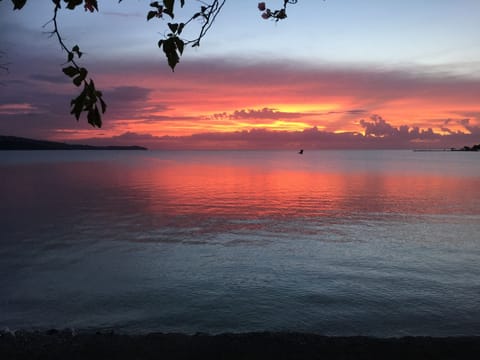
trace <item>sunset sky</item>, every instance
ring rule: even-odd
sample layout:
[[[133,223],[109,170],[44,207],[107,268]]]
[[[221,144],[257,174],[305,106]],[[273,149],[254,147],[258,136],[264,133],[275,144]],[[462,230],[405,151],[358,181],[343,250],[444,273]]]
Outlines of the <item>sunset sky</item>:
[[[91,128],[84,114],[78,123],[70,113],[70,101],[79,91],[62,72],[66,57],[55,39],[48,36],[53,9],[51,0],[29,0],[24,9],[13,12],[10,0],[1,0],[0,5],[0,49],[3,53],[2,63],[8,63],[9,71],[0,73],[0,135],[11,135],[92,144],[134,144],[156,149],[241,149],[340,148],[433,148],[456,147],[480,143],[480,0],[391,0],[299,0],[298,4],[289,6],[287,19],[278,23],[262,19],[255,0],[228,0],[212,29],[198,49],[187,48],[174,73],[167,67],[166,60],[157,43],[167,31],[166,24],[171,19],[145,21],[150,1],[136,0],[111,1],[99,0],[99,13],[84,12],[83,5],[74,11],[62,9],[59,20],[64,41],[71,47],[77,43],[85,54],[79,63],[87,68],[108,104],[102,129]],[[200,1],[188,0],[186,8],[175,13],[179,22],[200,7]],[[269,0],[266,7],[280,8],[283,0]],[[198,24],[194,24],[184,36],[198,30]]]

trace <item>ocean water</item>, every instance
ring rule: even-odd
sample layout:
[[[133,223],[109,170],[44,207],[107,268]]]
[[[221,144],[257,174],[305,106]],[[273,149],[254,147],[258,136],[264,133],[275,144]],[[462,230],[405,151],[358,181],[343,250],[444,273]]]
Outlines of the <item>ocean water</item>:
[[[0,153],[0,328],[25,329],[75,328],[80,331],[112,329],[124,333],[185,332],[305,331],[328,335],[372,335],[381,337],[411,335],[480,335],[480,153],[454,152],[370,151],[308,151],[303,155],[285,151],[144,151],[21,151]]]

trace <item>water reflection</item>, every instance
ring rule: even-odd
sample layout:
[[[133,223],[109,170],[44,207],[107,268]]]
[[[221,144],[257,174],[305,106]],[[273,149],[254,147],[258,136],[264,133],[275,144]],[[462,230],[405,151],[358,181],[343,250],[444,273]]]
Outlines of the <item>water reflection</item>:
[[[424,157],[432,154],[327,152],[296,154],[281,152],[175,153],[130,154],[127,159],[89,158],[79,161],[9,162],[0,166],[0,225],[1,229],[0,264],[0,313],[7,314],[0,326],[81,327],[113,327],[137,331],[213,331],[292,330],[344,334],[374,334],[379,336],[409,334],[479,334],[480,312],[476,304],[480,287],[478,234],[480,230],[480,175],[475,157],[468,163],[428,163]],[[421,156],[410,161],[408,169],[404,157]]]
[[[345,215],[368,212],[389,213],[429,214],[478,213],[475,194],[480,183],[480,178],[459,178],[447,177],[437,174],[416,174],[353,172],[309,171],[301,169],[265,169],[255,164],[251,166],[238,166],[230,164],[203,164],[151,163],[124,175],[131,192],[136,192],[147,198],[148,211],[154,213],[165,213],[173,215],[186,214],[221,214],[227,217],[255,218],[270,217],[309,217],[340,213]]]
[[[294,158],[259,158],[254,156],[247,160],[234,161],[228,157],[202,158],[202,163],[187,159],[141,157],[134,162],[87,162],[16,165],[7,167],[2,182],[2,199],[1,210],[6,227],[17,228],[24,224],[41,226],[63,222],[69,226],[96,226],[103,223],[119,227],[140,224],[161,233],[163,226],[197,230],[204,227],[210,232],[214,226],[226,226],[224,222],[229,220],[232,228],[262,229],[264,220],[290,221],[303,219],[319,223],[323,221],[349,221],[367,219],[374,214],[385,216],[412,216],[424,214],[445,215],[479,214],[478,195],[480,177],[463,176],[457,177],[411,172],[384,171],[364,171],[364,167],[353,171],[328,170],[321,166],[317,169],[310,164],[296,163]]]

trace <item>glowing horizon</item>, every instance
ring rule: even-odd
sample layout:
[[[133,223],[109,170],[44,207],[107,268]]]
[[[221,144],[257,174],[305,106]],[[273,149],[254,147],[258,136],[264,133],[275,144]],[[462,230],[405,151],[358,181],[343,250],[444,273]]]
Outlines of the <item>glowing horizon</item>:
[[[427,25],[419,21],[413,25],[423,37],[407,42],[400,32],[392,29],[381,35],[366,29],[377,49],[373,51],[370,44],[364,44],[372,53],[362,51],[356,29],[348,28],[348,41],[343,43],[323,35],[322,28],[308,27],[313,6],[321,14],[349,17],[356,8],[362,16],[367,14],[353,0],[343,4],[297,4],[286,22],[275,24],[260,19],[254,1],[251,8],[232,2],[225,8],[224,18],[243,13],[251,27],[245,30],[252,40],[238,39],[235,47],[219,35],[235,36],[231,25],[221,20],[198,51],[185,53],[174,74],[169,70],[162,55],[145,47],[119,48],[118,36],[136,44],[143,35],[148,43],[155,33],[138,11],[139,4],[103,5],[98,14],[65,13],[64,29],[68,39],[78,36],[87,53],[85,63],[108,104],[102,129],[91,129],[83,115],[79,123],[69,114],[70,99],[77,95],[77,90],[60,71],[65,59],[53,40],[43,36],[40,30],[49,14],[40,3],[30,1],[24,10],[7,17],[7,9],[1,26],[8,46],[24,41],[28,45],[13,52],[10,73],[3,82],[9,90],[0,94],[0,133],[56,140],[113,143],[130,141],[155,148],[253,148],[294,147],[305,141],[311,147],[331,146],[353,148],[369,147],[381,137],[385,141],[374,146],[407,148],[419,145],[452,147],[480,143],[480,104],[477,96],[480,92],[480,51],[473,45],[478,38],[472,30],[473,19],[470,15],[480,4],[464,0],[465,11],[453,5],[437,13],[439,20]],[[438,29],[446,15],[459,21],[458,35],[472,41],[456,48],[455,56],[444,47],[459,43],[448,37],[442,38],[430,32]],[[399,7],[397,25],[401,28],[401,19],[409,18],[408,6],[426,16],[430,12],[428,7],[409,1],[406,6],[383,4],[384,8]],[[295,30],[310,31],[311,38],[322,38],[324,43],[313,46],[307,36],[298,39]],[[99,38],[88,37],[78,29],[98,25]],[[390,38],[401,42],[404,53],[391,47],[386,41]],[[365,5],[373,12],[382,10],[373,2]],[[297,53],[287,47],[293,40],[301,53]],[[442,56],[434,56],[421,52],[426,48]],[[392,58],[388,60],[380,50],[390,52]],[[113,29],[118,32],[110,44]],[[333,29],[339,24],[328,23]],[[121,14],[138,14],[128,17]]]

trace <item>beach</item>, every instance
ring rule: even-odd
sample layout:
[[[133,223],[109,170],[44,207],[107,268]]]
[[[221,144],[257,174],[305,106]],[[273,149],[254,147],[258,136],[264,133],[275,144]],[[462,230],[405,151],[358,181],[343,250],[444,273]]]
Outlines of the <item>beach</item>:
[[[303,333],[282,333],[270,332],[223,334],[218,335],[198,334],[192,335],[155,333],[143,335],[126,335],[111,333],[91,333],[75,334],[68,330],[50,330],[46,332],[0,332],[0,356],[4,359],[194,359],[202,358],[215,359],[473,359],[480,351],[480,337],[447,337],[443,338],[425,337],[380,338],[366,337],[332,337]]]

